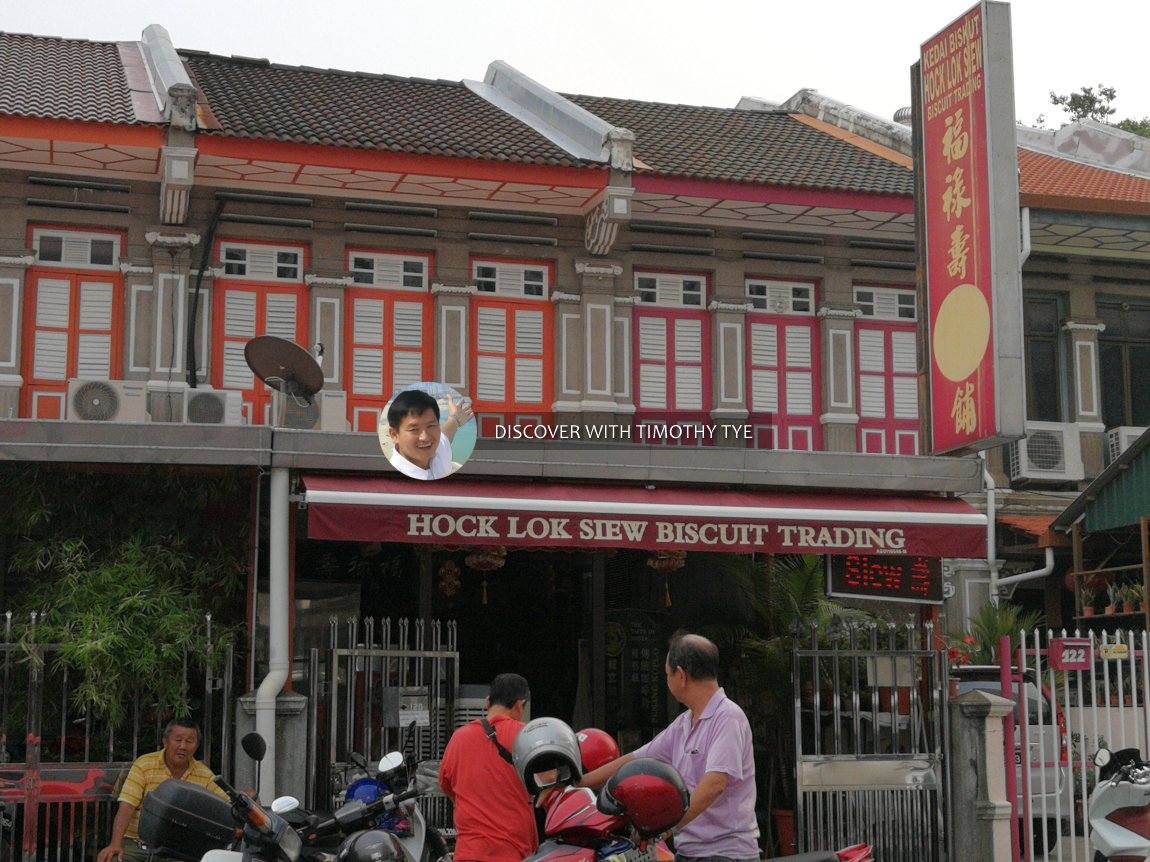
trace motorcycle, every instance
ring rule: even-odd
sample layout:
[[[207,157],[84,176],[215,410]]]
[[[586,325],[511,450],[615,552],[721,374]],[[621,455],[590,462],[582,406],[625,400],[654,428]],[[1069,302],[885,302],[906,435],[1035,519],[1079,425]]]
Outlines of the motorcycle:
[[[214,779],[231,803],[202,787],[179,781],[166,781],[144,799],[139,826],[140,837],[155,855],[191,862],[298,862],[302,859],[324,862],[378,852],[397,862],[435,862],[450,857],[437,831],[426,825],[414,801],[423,791],[418,785],[403,791],[381,793],[372,801],[351,800],[327,817],[300,811],[298,800],[288,795],[274,800],[269,813],[247,793],[237,792],[219,775]],[[379,777],[397,787],[404,780],[406,765],[403,755],[394,751],[379,762]],[[405,836],[372,828],[380,817],[402,812],[414,826]],[[255,741],[246,738],[242,743],[250,755],[262,753]]]
[[[1096,862],[1108,860],[1150,860],[1150,763],[1143,760],[1136,748],[1122,749],[1114,752],[1102,747],[1093,757],[1094,765],[1099,768],[1098,780],[1091,795],[1089,812],[1090,830],[1090,844]]]
[[[391,752],[380,760],[374,778],[359,780],[347,788],[347,801],[334,812],[330,818],[303,810],[293,797],[280,798],[273,806],[301,835],[305,844],[305,856],[314,856],[346,844],[346,834],[353,830],[370,830],[392,834],[405,862],[438,862],[451,857],[440,830],[429,824],[415,801],[425,791],[417,783],[410,785],[410,761],[399,752]],[[333,819],[340,825],[338,829],[331,828]]]
[[[543,844],[524,862],[670,862],[675,856],[663,839],[689,809],[689,793],[680,774],[672,766],[650,758],[639,758],[624,764],[596,795],[591,789],[576,786],[582,775],[605,762],[599,754],[590,762],[587,743],[590,735],[604,736],[600,730],[589,730],[574,734],[566,724],[556,719],[534,719],[519,732],[513,751],[514,766],[536,805],[545,811]],[[815,852],[785,858],[793,862],[874,862],[871,848],[863,843],[835,852]]]

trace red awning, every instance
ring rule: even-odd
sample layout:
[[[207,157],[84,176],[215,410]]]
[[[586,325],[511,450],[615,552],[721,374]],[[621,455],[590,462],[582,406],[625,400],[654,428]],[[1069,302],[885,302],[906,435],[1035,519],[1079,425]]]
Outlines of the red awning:
[[[457,480],[418,482],[404,479],[305,475],[309,538],[332,540],[545,547],[628,548],[700,551],[836,554],[907,554],[930,557],[984,557],[986,553],[986,517],[968,504],[953,498],[676,489]]]

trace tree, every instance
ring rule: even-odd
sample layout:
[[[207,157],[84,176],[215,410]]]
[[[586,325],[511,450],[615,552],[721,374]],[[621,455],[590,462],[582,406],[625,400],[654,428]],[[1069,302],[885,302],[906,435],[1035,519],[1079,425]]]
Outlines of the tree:
[[[1117,96],[1116,88],[1106,86],[1100,83],[1096,92],[1094,87],[1082,87],[1080,92],[1067,95],[1060,95],[1050,91],[1051,104],[1062,108],[1069,116],[1071,122],[1088,119],[1116,127],[1143,137],[1150,137],[1150,116],[1137,120],[1130,118],[1114,122],[1109,121],[1116,111],[1112,104]]]
[[[33,660],[39,660],[35,644],[56,643],[57,659],[73,679],[73,706],[120,726],[126,719],[133,699],[149,710],[186,716],[191,706],[181,667],[186,651],[198,653],[206,642],[205,617],[212,613],[213,655],[220,656],[242,614],[249,486],[241,476],[203,473],[183,474],[157,469],[126,473],[45,468],[36,465],[0,464],[0,564],[6,596],[14,601],[15,634]]]

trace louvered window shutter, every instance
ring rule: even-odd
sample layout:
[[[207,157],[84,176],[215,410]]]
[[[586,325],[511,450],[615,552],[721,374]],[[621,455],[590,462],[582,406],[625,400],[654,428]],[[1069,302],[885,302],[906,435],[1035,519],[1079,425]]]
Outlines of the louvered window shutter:
[[[392,309],[392,316],[394,329],[392,343],[394,347],[393,356],[393,377],[392,386],[394,391],[423,380],[423,305],[415,302],[395,302]]]
[[[813,371],[812,330],[806,326],[787,326],[785,330],[786,340],[786,413],[791,416],[811,416],[814,409],[814,390]]]
[[[33,375],[37,380],[67,380],[71,288],[68,280],[40,279],[37,284],[36,331],[34,337]]]
[[[666,409],[668,405],[667,400],[667,357],[668,352],[667,321],[664,317],[644,317],[639,318],[639,406],[648,409]]]
[[[915,332],[892,332],[891,337],[892,390],[895,419],[917,419],[919,415],[916,353],[917,349],[916,336]]]
[[[481,307],[477,311],[477,400],[501,403],[506,400],[507,384],[507,312],[505,308]]]
[[[859,395],[860,415],[869,418],[885,418],[887,414],[885,377],[886,369],[885,334],[882,330],[861,329],[858,334],[859,354],[858,358],[859,370]]]
[[[703,410],[702,348],[702,321],[695,319],[676,319],[674,323],[675,341],[675,408],[679,410]]]
[[[514,399],[519,404],[543,404],[544,365],[543,359],[544,343],[544,320],[542,311],[529,311],[520,309],[515,311],[515,364]]]
[[[77,359],[77,378],[108,379],[111,375],[112,343],[112,321],[114,293],[112,284],[104,282],[81,282],[80,290],[79,329]]]
[[[775,324],[759,323],[752,323],[750,341],[751,367],[751,389],[752,411],[776,413],[779,408],[778,347],[778,328]]]
[[[385,305],[382,299],[370,299],[356,298],[353,305],[353,319],[352,390],[354,394],[379,396],[384,395],[383,364]]]
[[[241,291],[232,289],[225,292],[225,308],[222,381],[225,388],[234,389],[250,389],[254,384],[254,378],[244,356],[244,349],[247,341],[256,336],[257,296],[253,291]]]
[[[266,311],[265,334],[279,337],[294,342],[297,337],[297,297],[293,294],[287,294],[267,293]]]

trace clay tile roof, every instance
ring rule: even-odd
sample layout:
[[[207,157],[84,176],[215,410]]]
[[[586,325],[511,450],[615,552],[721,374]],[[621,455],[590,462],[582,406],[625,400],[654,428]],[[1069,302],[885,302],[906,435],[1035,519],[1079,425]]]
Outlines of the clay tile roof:
[[[425,155],[564,166],[587,166],[533,130],[476,95],[460,83],[284,66],[256,60],[180,51],[186,67],[201,90],[220,128],[207,133],[236,137]]]
[[[629,129],[636,134],[635,158],[656,173],[703,179],[842,191],[910,196],[913,192],[913,172],[908,168],[782,112],[699,107],[584,96],[567,96],[570,100],[613,125]]]
[[[115,123],[137,123],[118,43],[0,33],[0,68],[5,72],[0,78],[0,115],[8,115],[79,121]]]
[[[1066,159],[1019,148],[1020,190],[1024,205],[1041,206],[1055,206],[1079,210],[1118,213],[1144,213],[1150,210],[1150,179],[1124,172],[1081,164]]]

